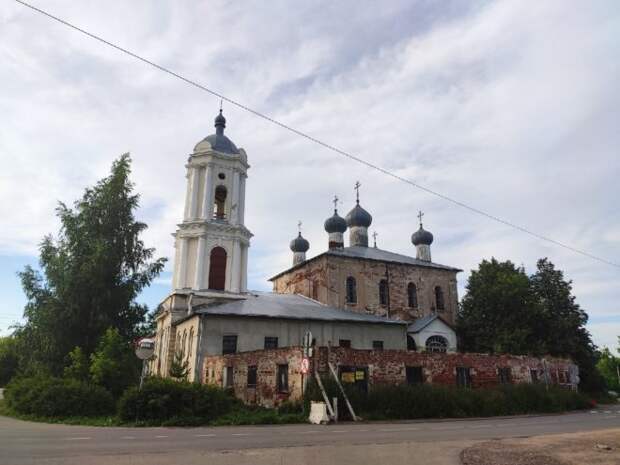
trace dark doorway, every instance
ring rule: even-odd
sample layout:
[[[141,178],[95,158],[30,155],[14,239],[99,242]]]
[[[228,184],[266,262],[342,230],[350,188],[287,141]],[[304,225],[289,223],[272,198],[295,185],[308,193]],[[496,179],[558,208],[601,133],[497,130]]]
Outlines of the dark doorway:
[[[216,247],[212,249],[210,256],[209,279],[209,289],[220,290],[225,290],[226,266],[227,255],[225,250],[221,247]]]

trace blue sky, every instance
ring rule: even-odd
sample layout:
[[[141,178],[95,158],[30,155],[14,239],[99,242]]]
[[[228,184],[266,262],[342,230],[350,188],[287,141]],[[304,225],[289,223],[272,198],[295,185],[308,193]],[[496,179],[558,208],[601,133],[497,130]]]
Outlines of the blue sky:
[[[572,246],[620,263],[619,177],[620,73],[620,3],[613,1],[576,2],[568,9],[563,1],[530,2],[508,1],[396,1],[383,3],[357,2],[260,2],[84,2],[50,1],[40,6],[284,122],[433,189]],[[0,5],[0,163],[0,291],[0,335],[21,316],[24,300],[16,273],[27,264],[36,264],[37,243],[59,227],[52,210],[58,201],[72,203],[86,187],[107,174],[112,160],[128,150],[133,158],[133,178],[142,197],[139,217],[150,225],[144,239],[163,256],[172,257],[172,233],[181,216],[185,184],[184,162],[195,143],[211,132],[219,101],[8,1]],[[547,256],[573,280],[575,295],[591,317],[590,329],[597,344],[615,346],[620,331],[619,270],[515,231],[353,163],[237,109],[225,106],[229,136],[247,151],[251,166],[248,178],[246,224],[255,235],[250,251],[249,282],[254,289],[270,289],[266,279],[291,263],[288,245],[301,219],[314,256],[328,245],[322,224],[331,211],[331,197],[339,195],[343,214],[354,204],[353,182],[361,180],[361,203],[372,213],[380,247],[402,253],[415,253],[408,239],[416,227],[416,211],[425,210],[425,226],[435,234],[434,261],[465,269],[459,278],[461,294],[469,272],[484,258],[510,259],[532,271],[537,258]],[[171,261],[167,270],[141,298],[152,307],[169,291]]]

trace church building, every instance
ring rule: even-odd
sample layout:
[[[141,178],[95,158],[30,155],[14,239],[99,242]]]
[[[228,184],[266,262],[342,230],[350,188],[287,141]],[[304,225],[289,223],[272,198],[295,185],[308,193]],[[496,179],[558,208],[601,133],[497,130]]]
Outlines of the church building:
[[[173,360],[181,359],[188,367],[188,379],[230,387],[245,401],[270,405],[299,396],[304,380],[300,367],[302,338],[310,330],[317,356],[329,361],[339,354],[341,361],[335,361],[344,378],[366,383],[382,379],[382,373],[390,373],[398,380],[440,380],[442,375],[470,383],[472,373],[457,371],[461,358],[456,352],[456,336],[453,328],[458,306],[456,275],[460,269],[431,262],[432,234],[424,229],[420,212],[419,229],[410,236],[415,257],[383,250],[368,243],[368,232],[373,216],[360,205],[358,182],[356,203],[344,218],[338,215],[336,197],[333,214],[325,220],[326,250],[310,258],[305,257],[310,245],[300,231],[290,244],[293,266],[272,276],[273,292],[257,292],[247,289],[248,250],[252,234],[245,224],[246,179],[249,167],[246,151],[236,146],[225,134],[226,122],[221,110],[215,119],[215,132],[196,144],[186,163],[187,186],[183,216],[174,234],[175,248],[172,289],[158,307],[154,357],[149,364],[149,373],[168,377]],[[456,357],[445,363],[440,374],[430,368],[434,361],[428,355],[452,354]],[[385,366],[395,357],[402,359],[396,371]],[[364,366],[355,366],[363,357],[371,357]],[[316,366],[327,366],[316,359]],[[348,246],[344,241],[348,229]]]

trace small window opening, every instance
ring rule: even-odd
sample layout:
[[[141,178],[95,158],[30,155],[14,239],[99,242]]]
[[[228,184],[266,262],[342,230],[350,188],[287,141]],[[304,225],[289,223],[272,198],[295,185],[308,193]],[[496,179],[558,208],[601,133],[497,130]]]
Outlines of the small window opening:
[[[222,185],[218,185],[215,190],[214,216],[217,219],[225,219],[225,204],[227,195],[227,191],[226,187]]]
[[[379,301],[380,305],[386,306],[388,301],[388,283],[386,279],[380,281],[379,286]]]
[[[442,288],[440,286],[436,286],[435,289],[435,296],[436,306],[437,310],[441,311],[445,310],[445,308],[444,297]]]
[[[409,283],[408,286],[408,306],[411,308],[417,308],[418,306],[417,291],[416,285],[413,283]]]
[[[354,277],[350,276],[346,278],[346,303],[353,304],[357,303],[356,285],[356,281]]]

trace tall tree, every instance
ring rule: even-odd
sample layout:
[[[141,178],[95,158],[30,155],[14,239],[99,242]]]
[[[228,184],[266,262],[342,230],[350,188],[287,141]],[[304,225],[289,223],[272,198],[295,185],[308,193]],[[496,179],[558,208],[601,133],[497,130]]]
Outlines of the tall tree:
[[[585,325],[588,320],[588,315],[578,304],[575,297],[572,293],[572,282],[565,279],[562,271],[557,269],[546,257],[537,261],[537,271],[530,278],[532,290],[540,306],[541,311],[539,333],[540,350],[545,353],[560,356],[569,356],[580,366],[581,388],[588,391],[601,391],[604,387],[604,381],[595,367],[599,354]]]
[[[134,213],[139,203],[139,195],[135,194],[130,179],[131,158],[125,154],[113,163],[110,175],[86,190],[81,200],[77,201],[71,209],[61,202],[56,210],[62,226],[56,238],[45,236],[40,248],[40,263],[42,274],[28,266],[21,274],[21,281],[28,300],[24,313],[26,321],[16,332],[22,344],[28,349],[26,362],[31,366],[46,369],[58,375],[61,371],[68,353],[77,345],[88,355],[93,352],[98,341],[109,327],[116,328],[123,340],[127,341],[134,337],[144,319],[147,309],[134,301],[138,295],[163,270],[165,258],[153,259],[154,249],[146,247],[140,237],[147,225],[135,219]]]
[[[581,379],[580,388],[592,392],[601,391],[604,387],[604,381],[595,368],[598,353],[585,326],[588,319],[587,314],[581,309],[572,293],[572,283],[564,279],[563,273],[546,258],[537,261],[537,271],[530,276],[510,262],[503,262],[483,260],[478,269],[473,271],[468,281],[457,321],[461,349],[468,351],[560,356],[572,358],[579,366]]]
[[[460,347],[465,351],[491,353],[501,352],[520,353],[537,353],[535,328],[538,309],[530,287],[528,276],[523,269],[516,266],[510,261],[500,262],[494,258],[481,262],[477,270],[473,270],[466,286],[466,293],[461,302],[461,308],[457,319]]]

